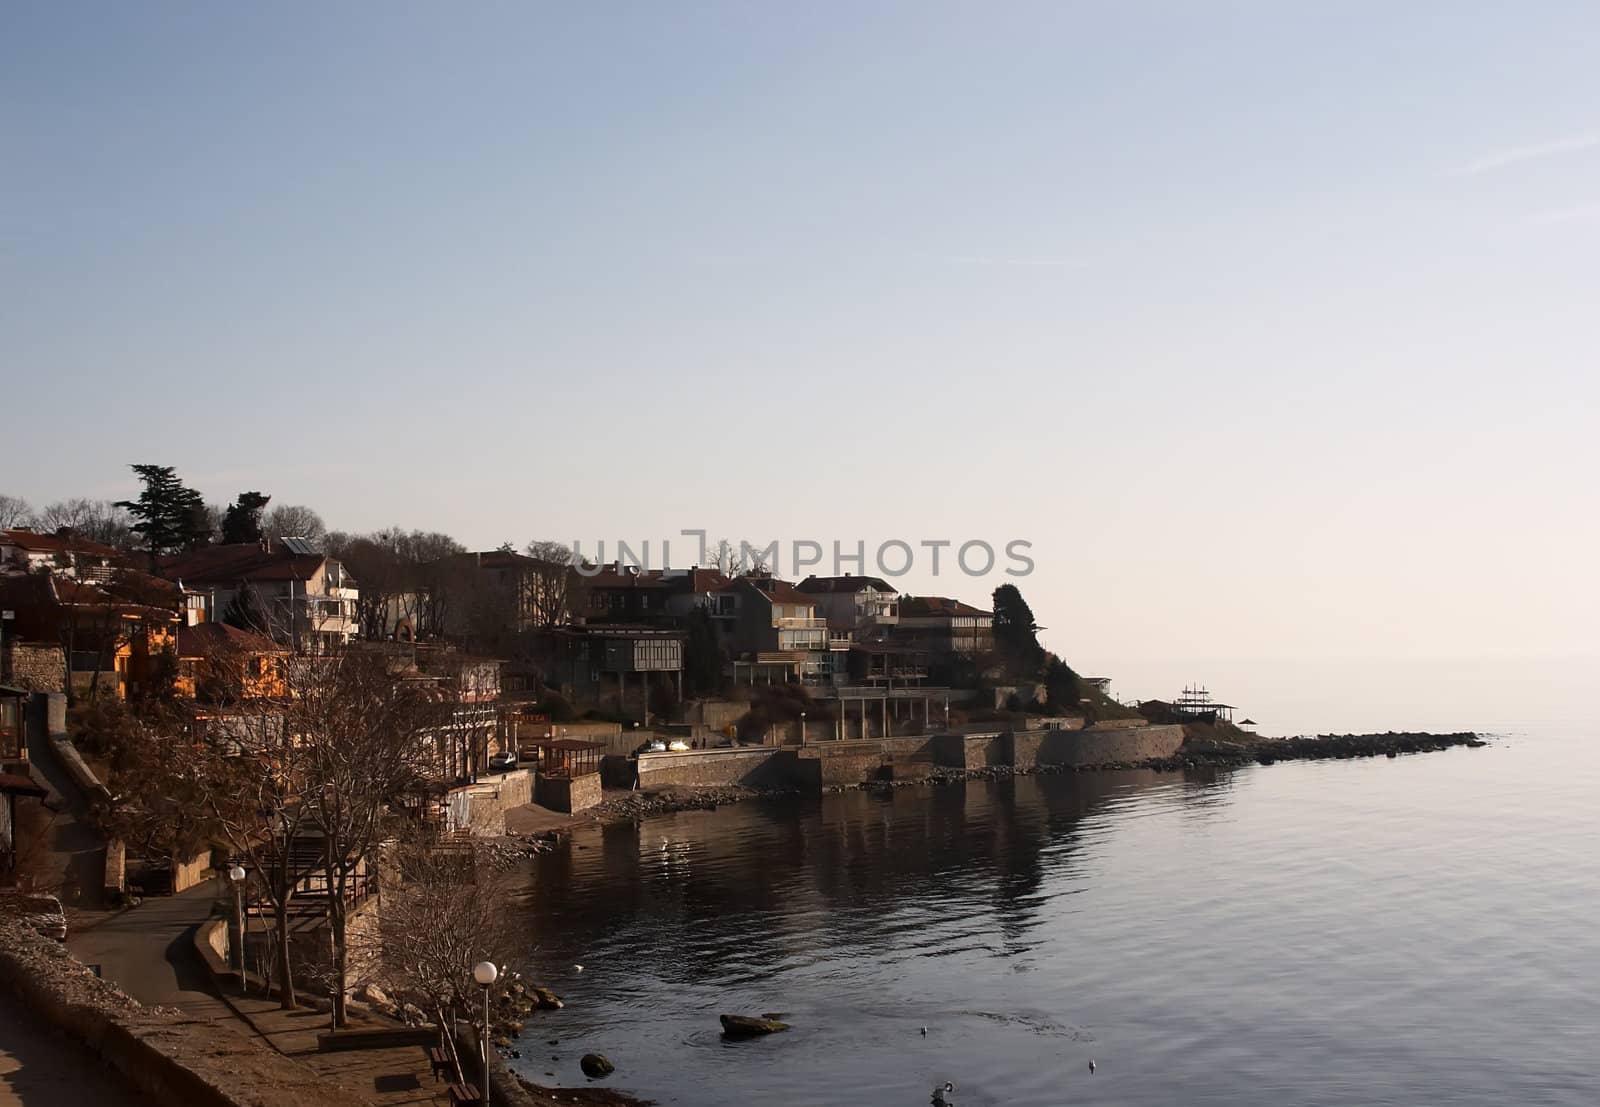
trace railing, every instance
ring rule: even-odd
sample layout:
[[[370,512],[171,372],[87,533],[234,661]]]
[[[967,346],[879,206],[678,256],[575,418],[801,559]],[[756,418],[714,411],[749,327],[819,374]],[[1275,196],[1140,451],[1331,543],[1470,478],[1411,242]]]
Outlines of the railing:
[[[826,619],[820,618],[784,617],[772,619],[772,626],[781,629],[826,629],[828,625]]]

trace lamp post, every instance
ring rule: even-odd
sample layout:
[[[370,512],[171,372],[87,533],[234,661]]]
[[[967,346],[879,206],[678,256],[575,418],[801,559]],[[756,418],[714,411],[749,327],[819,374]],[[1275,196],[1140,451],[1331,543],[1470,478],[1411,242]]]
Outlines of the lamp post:
[[[236,965],[241,993],[245,992],[245,928],[242,899],[243,884],[247,874],[242,866],[235,864],[228,871],[228,876],[233,892],[237,940],[235,952]]]
[[[803,747],[806,742],[806,712],[801,711],[799,716],[800,722],[800,743]]]
[[[490,991],[498,976],[498,969],[491,961],[483,961],[475,965],[472,971],[474,980],[482,987],[484,1000],[484,1020],[482,1034],[482,1077],[483,1081],[482,1096],[483,1107],[490,1107],[490,1071],[489,1067],[490,1035]]]

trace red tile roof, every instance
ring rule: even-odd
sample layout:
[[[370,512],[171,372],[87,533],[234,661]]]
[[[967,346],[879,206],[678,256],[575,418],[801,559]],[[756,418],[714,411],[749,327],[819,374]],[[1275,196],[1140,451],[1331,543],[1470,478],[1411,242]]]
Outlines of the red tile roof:
[[[275,544],[270,552],[253,543],[204,547],[187,553],[167,556],[160,559],[161,572],[167,579],[188,582],[233,583],[243,580],[309,580],[328,559],[322,554],[297,555]]]
[[[13,545],[32,552],[62,552],[73,551],[98,557],[119,558],[123,556],[121,551],[68,532],[64,534],[43,534],[21,528],[0,531],[0,545]]]
[[[808,593],[855,593],[871,588],[877,591],[898,594],[897,589],[882,579],[877,577],[852,575],[825,577],[812,575],[808,577],[797,586],[800,591]]]
[[[955,599],[946,597],[927,596],[923,597],[902,597],[899,606],[900,618],[935,617],[976,617],[992,616],[992,612],[982,610]]]
[[[209,622],[179,628],[177,637],[178,655],[184,658],[222,659],[269,655],[288,655],[290,651],[267,637],[220,622]]]

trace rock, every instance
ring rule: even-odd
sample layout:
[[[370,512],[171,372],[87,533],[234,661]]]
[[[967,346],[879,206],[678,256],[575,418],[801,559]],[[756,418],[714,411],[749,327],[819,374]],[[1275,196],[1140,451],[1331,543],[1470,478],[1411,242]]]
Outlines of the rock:
[[[724,1034],[731,1038],[742,1038],[766,1035],[790,1029],[788,1024],[771,1018],[722,1014],[720,1020]]]
[[[564,1007],[564,1003],[553,991],[541,985],[537,985],[532,988],[532,993],[536,997],[539,1009],[560,1009]]]
[[[595,1079],[609,1075],[615,1071],[615,1067],[604,1054],[584,1054],[580,1061],[580,1066],[585,1075]]]

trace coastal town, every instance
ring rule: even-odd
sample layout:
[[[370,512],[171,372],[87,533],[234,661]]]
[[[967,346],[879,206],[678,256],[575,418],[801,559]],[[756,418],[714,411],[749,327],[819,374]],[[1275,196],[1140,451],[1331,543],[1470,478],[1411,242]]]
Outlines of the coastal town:
[[[0,913],[28,948],[0,950],[14,981],[30,973],[69,989],[115,986],[148,1007],[204,1014],[206,1037],[241,1032],[229,1064],[282,1089],[289,1064],[314,1103],[317,1085],[380,1070],[381,1103],[481,1103],[493,1084],[512,1097],[551,1093],[496,1068],[562,999],[537,981],[541,967],[499,922],[499,899],[513,894],[504,874],[584,821],[619,820],[767,795],[1135,766],[1178,768],[1275,759],[1232,708],[1197,686],[1158,702],[1119,703],[1105,677],[1085,677],[1040,644],[1032,612],[1014,583],[983,597],[903,594],[886,577],[851,573],[786,580],[722,542],[715,564],[670,568],[585,560],[551,540],[472,551],[437,532],[330,532],[315,512],[251,491],[212,509],[168,467],[143,465],[138,499],[30,507],[8,496],[0,552]],[[1460,744],[1471,737],[1392,736],[1364,747],[1323,743],[1277,756],[1354,756]],[[782,1022],[735,1011],[722,1024],[732,1037],[783,1030]],[[583,1073],[603,1080],[614,1062],[586,1053]],[[166,970],[175,944],[185,971]]]

